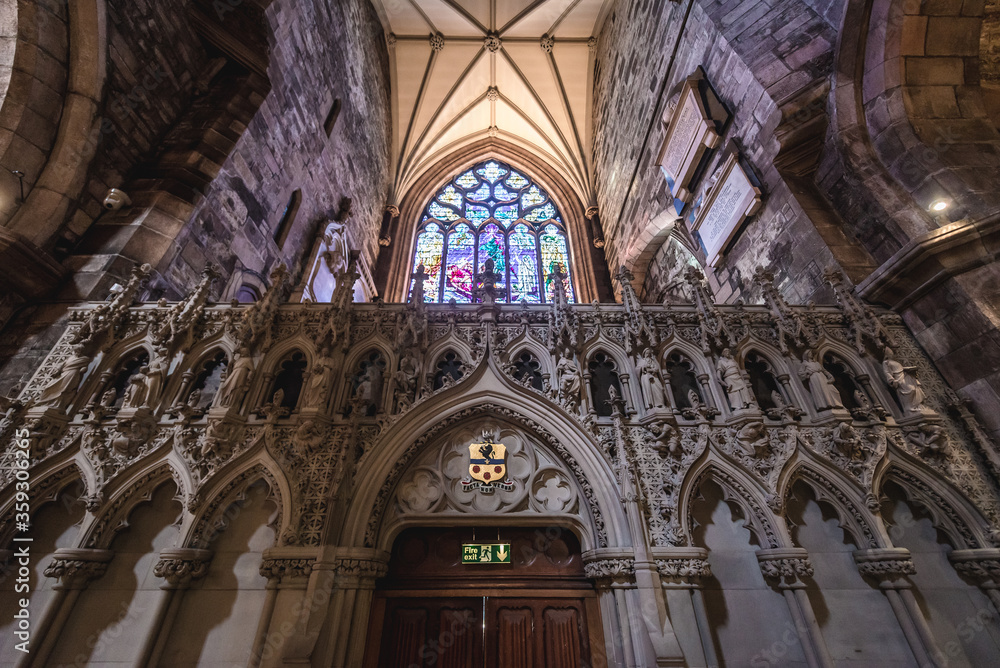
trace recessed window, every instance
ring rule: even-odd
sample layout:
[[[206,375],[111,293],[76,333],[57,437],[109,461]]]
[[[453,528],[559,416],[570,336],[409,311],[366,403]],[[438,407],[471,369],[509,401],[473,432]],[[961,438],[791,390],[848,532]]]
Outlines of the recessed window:
[[[283,212],[280,220],[275,229],[274,238],[279,248],[283,247],[299,209],[301,204],[302,196],[300,190],[295,190],[290,197]]]
[[[334,100],[334,101],[324,123],[324,128],[327,138],[331,136],[339,116],[342,106],[341,100],[339,98]]]
[[[424,282],[425,301],[468,303],[472,302],[476,274],[482,273],[488,260],[493,260],[499,302],[516,303],[523,299],[529,303],[542,303],[551,300],[554,273],[559,271],[568,276],[571,266],[565,229],[560,213],[545,191],[531,180],[506,164],[491,160],[476,165],[447,183],[430,202],[419,223],[412,268],[423,265],[428,277]],[[572,282],[568,279],[565,285],[568,301],[574,301]]]
[[[260,295],[257,289],[251,285],[243,284],[237,291],[235,298],[240,303],[253,303],[259,301]]]

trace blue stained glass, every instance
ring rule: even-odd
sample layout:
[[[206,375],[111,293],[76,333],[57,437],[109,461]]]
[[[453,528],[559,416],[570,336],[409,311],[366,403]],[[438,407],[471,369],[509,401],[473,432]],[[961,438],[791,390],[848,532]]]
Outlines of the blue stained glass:
[[[561,265],[562,273],[567,275],[565,283],[568,302],[573,302],[574,298],[570,273],[570,266],[566,240],[564,234],[555,225],[549,224],[543,229],[540,239],[543,274],[546,294],[551,300],[552,282],[551,274]]]
[[[475,171],[476,173],[485,178],[491,183],[495,183],[506,174],[508,170],[495,161],[490,161]]]
[[[540,204],[545,200],[545,196],[537,186],[532,185],[527,192],[522,195],[521,199],[521,203],[524,208],[528,208]]]
[[[474,192],[467,193],[467,197],[475,201],[481,202],[489,199],[491,194],[489,184],[484,183]]]
[[[512,170],[510,177],[506,179],[505,183],[512,188],[520,190],[529,184],[528,179],[516,172]]]
[[[465,189],[472,189],[479,182],[471,169],[456,178],[455,183]]]
[[[465,209],[465,218],[477,226],[489,218],[489,211],[486,207],[470,204],[466,204]]]
[[[546,203],[546,204],[531,211],[531,212],[524,216],[525,220],[533,222],[543,222],[552,219],[555,215],[556,211],[554,207],[551,203]]]
[[[501,202],[510,202],[517,199],[517,193],[514,193],[507,190],[502,183],[497,183],[493,188],[494,197]]]
[[[511,223],[516,222],[518,215],[518,209],[517,205],[511,205],[496,208],[494,211],[493,217],[505,228],[509,227]]]
[[[470,228],[463,223],[456,226],[454,230],[449,234],[448,243],[448,260],[445,272],[444,301],[449,301],[453,298],[459,303],[470,303],[472,298],[472,291],[474,276],[473,256],[474,252],[474,237]]]
[[[505,261],[505,238],[503,232],[495,224],[490,223],[479,233],[479,249],[478,270],[481,274],[485,269],[486,259],[494,259],[494,271],[500,276],[495,282],[497,289],[497,301],[506,302]]]
[[[424,282],[424,302],[437,302],[441,275],[443,244],[443,237],[437,224],[432,223],[427,225],[425,229],[417,238],[417,248],[414,261],[414,267],[423,264],[425,271],[429,276]],[[411,295],[415,281],[411,279]]]
[[[448,185],[437,198],[440,202],[451,205],[460,208],[463,198],[462,194],[457,189],[450,185]]]
[[[511,303],[518,302],[523,298],[528,303],[540,303],[539,280],[537,268],[536,243],[534,235],[530,233],[525,225],[521,224],[517,226],[509,238],[510,258],[510,287]]]
[[[450,222],[459,219],[460,216],[455,212],[449,208],[441,205],[436,202],[431,202],[428,208],[430,215],[439,220]]]

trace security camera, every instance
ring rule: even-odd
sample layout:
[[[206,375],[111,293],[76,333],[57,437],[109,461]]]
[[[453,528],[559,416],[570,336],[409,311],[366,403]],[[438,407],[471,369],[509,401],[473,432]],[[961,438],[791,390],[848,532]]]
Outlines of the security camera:
[[[131,200],[125,192],[115,188],[111,188],[107,193],[103,201],[103,205],[106,210],[116,211],[120,209],[124,206],[131,205]]]

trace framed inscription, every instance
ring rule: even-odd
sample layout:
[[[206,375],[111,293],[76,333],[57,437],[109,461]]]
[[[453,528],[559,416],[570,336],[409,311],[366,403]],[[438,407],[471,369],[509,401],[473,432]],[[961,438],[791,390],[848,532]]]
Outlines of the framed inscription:
[[[756,212],[761,206],[761,191],[754,184],[740,163],[738,152],[732,151],[717,173],[718,178],[706,195],[694,221],[693,229],[706,254],[706,260],[709,266],[715,266],[721,257],[725,249],[745,219]]]
[[[676,106],[668,124],[666,136],[660,152],[659,163],[666,179],[671,193],[676,201],[675,206],[679,213],[683,206],[691,201],[691,184],[705,151],[718,145],[720,137],[716,130],[716,124],[705,104],[700,88],[703,78],[700,74],[696,74],[683,83]]]

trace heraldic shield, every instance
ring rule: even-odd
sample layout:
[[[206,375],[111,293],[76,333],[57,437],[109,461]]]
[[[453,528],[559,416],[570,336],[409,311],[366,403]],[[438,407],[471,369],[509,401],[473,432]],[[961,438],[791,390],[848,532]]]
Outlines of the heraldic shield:
[[[470,465],[469,470],[471,478],[486,483],[495,483],[502,480],[506,474],[506,446],[498,443],[474,443],[469,446],[470,454]]]

